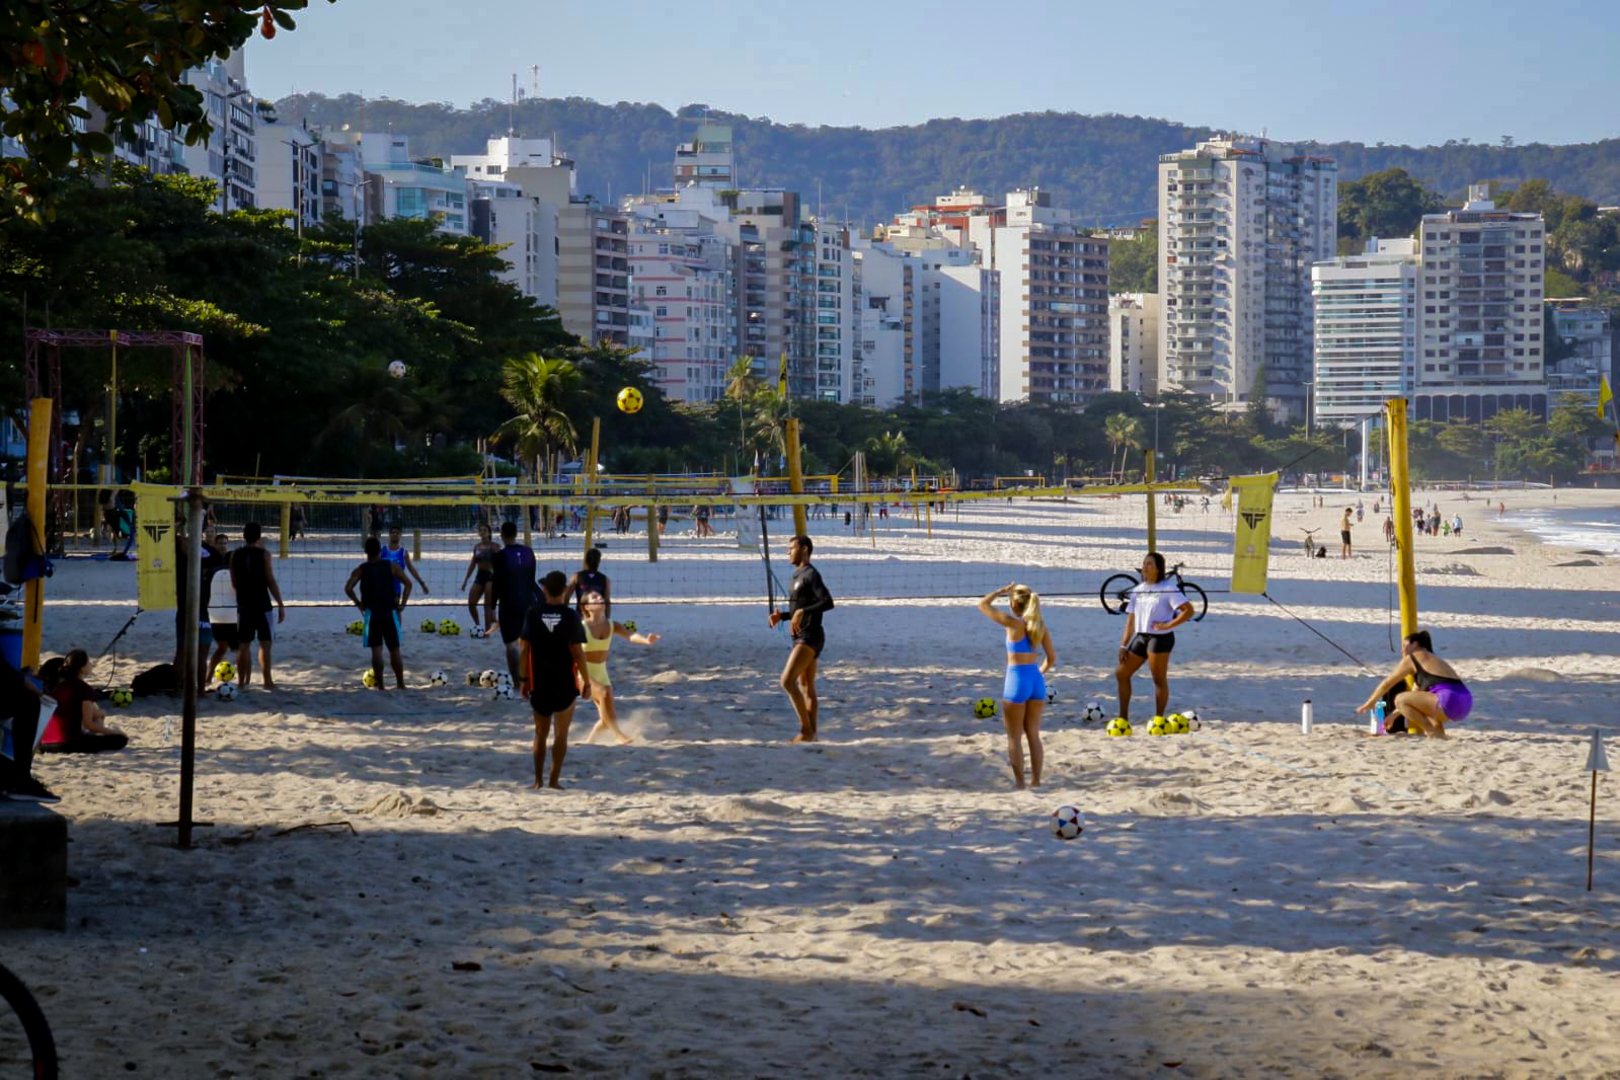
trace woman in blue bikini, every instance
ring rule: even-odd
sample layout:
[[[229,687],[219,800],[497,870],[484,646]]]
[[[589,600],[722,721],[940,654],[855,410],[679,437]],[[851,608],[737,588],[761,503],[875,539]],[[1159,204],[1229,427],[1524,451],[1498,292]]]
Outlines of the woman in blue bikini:
[[[1047,702],[1047,691],[1044,676],[1057,662],[1050,634],[1042,618],[1039,597],[1025,585],[1011,584],[986,595],[977,605],[984,615],[1005,628],[1005,643],[1007,654],[1003,716],[1008,739],[1008,757],[1017,789],[1024,789],[1023,744],[1028,742],[1032,785],[1038,787],[1041,781],[1043,753],[1039,729],[1041,715]],[[1008,596],[1011,615],[997,610],[993,602],[1003,596]],[[1044,661],[1037,662],[1036,648],[1044,650]]]
[[[1403,639],[1402,659],[1357,711],[1365,712],[1373,708],[1380,699],[1411,677],[1417,688],[1399,693],[1394,699],[1395,711],[1407,721],[1407,731],[1435,738],[1447,738],[1443,725],[1464,720],[1470,714],[1473,703],[1471,693],[1455,669],[1433,652],[1432,640],[1428,631],[1416,631]],[[1394,717],[1387,717],[1385,730]]]

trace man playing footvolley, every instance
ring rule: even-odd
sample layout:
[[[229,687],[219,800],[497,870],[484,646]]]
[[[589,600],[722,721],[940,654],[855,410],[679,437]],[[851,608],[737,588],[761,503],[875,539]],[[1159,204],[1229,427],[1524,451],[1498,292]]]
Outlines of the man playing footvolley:
[[[825,633],[820,622],[824,613],[833,609],[834,603],[818,571],[810,562],[814,542],[807,536],[799,535],[789,541],[789,561],[796,568],[789,589],[789,607],[786,612],[771,611],[768,624],[774,628],[785,619],[790,621],[793,646],[780,678],[780,684],[789,697],[802,729],[792,742],[816,741],[818,725],[818,701],[815,684],[818,660],[825,645]]]
[[[505,649],[509,672],[515,684],[522,681],[518,640],[523,630],[525,617],[536,596],[534,551],[528,546],[517,542],[517,527],[514,521],[505,521],[499,530],[504,546],[493,554],[493,578],[490,584],[490,591],[496,601],[497,622]]]
[[[535,727],[533,754],[535,774],[534,789],[542,788],[545,777],[545,752],[547,736],[555,729],[549,787],[560,788],[559,777],[566,754],[568,733],[579,694],[591,695],[592,688],[583,649],[586,638],[583,624],[577,613],[563,600],[569,582],[561,571],[552,571],[542,580],[543,600],[528,608],[521,631],[521,687],[531,706]]]
[[[270,614],[272,597],[277,610],[276,624],[285,621],[285,607],[268,552],[261,544],[261,527],[257,521],[250,521],[243,528],[243,546],[230,553],[229,578],[237,599],[239,644],[237,663],[240,689],[246,690],[250,684],[252,671],[251,659],[253,642],[258,641],[263,684],[267,690],[275,690],[271,667],[273,634]]]
[[[363,612],[363,644],[371,650],[371,664],[375,689],[385,689],[382,665],[382,650],[386,645],[398,689],[405,689],[402,655],[400,649],[400,613],[411,595],[411,585],[396,563],[382,558],[382,548],[377,536],[367,537],[364,546],[366,560],[351,572],[343,591]],[[357,583],[360,589],[358,597],[355,591]]]

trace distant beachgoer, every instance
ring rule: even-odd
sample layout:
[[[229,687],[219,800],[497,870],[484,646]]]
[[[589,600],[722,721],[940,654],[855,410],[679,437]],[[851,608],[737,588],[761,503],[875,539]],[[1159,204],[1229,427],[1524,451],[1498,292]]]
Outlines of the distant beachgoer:
[[[1040,720],[1047,701],[1047,689],[1044,676],[1057,662],[1050,634],[1041,615],[1039,596],[1026,585],[1010,584],[983,596],[977,609],[1004,629],[1007,666],[1003,692],[1003,716],[1007,739],[1007,753],[1017,789],[1025,789],[1023,745],[1028,744],[1032,787],[1040,786],[1044,756],[1040,735]],[[1003,596],[1008,596],[1010,615],[997,610],[993,602]],[[1046,657],[1038,664],[1035,651],[1038,646]]]
[[[1498,508],[1499,518],[1505,516],[1505,501],[1499,501]]]
[[[1341,559],[1348,559],[1352,557],[1351,531],[1352,527],[1352,508],[1346,507],[1340,523],[1341,547]]]
[[[1396,542],[1396,530],[1391,517],[1386,516],[1384,520],[1383,529],[1383,535],[1387,543],[1393,546]]]
[[[372,535],[364,541],[366,561],[353,568],[344,587],[345,594],[363,613],[362,645],[370,649],[374,689],[385,690],[382,662],[383,649],[387,649],[391,666],[395,675],[397,689],[406,689],[401,651],[401,612],[411,596],[411,584],[397,563],[384,558],[380,540]]]
[[[276,609],[275,626],[285,621],[286,610],[268,551],[263,547],[261,527],[257,521],[249,521],[243,528],[243,546],[230,553],[229,578],[237,600],[239,643],[237,662],[239,688],[246,691],[251,683],[253,643],[257,640],[263,686],[268,690],[275,690],[271,668],[274,633],[270,616],[272,598]]]
[[[1430,634],[1426,631],[1417,631],[1404,638],[1401,659],[1392,671],[1356,711],[1365,712],[1373,708],[1378,701],[1411,677],[1418,688],[1396,694],[1393,700],[1395,711],[1407,722],[1407,729],[1434,738],[1446,738],[1444,723],[1463,721],[1470,714],[1473,703],[1471,693],[1455,669],[1447,662],[1434,654]]]
[[[1453,536],[1459,536],[1462,534],[1463,522],[1460,514],[1455,514],[1451,522],[1451,531]]]
[[[1356,520],[1359,524],[1364,519],[1364,505],[1362,500],[1358,499],[1355,509],[1356,513]]]
[[[608,575],[600,570],[602,554],[598,548],[592,547],[585,552],[583,568],[575,572],[568,582],[564,594],[564,604],[573,598],[577,614],[583,618],[585,614],[584,607],[587,595],[592,593],[599,594],[604,600],[604,614],[611,618],[611,584]]]
[[[1169,700],[1168,669],[1169,658],[1175,644],[1174,628],[1193,619],[1193,606],[1176,584],[1165,580],[1165,560],[1159,552],[1148,552],[1141,566],[1143,581],[1132,589],[1126,610],[1129,615],[1120,646],[1115,674],[1119,697],[1119,716],[1128,720],[1132,678],[1145,661],[1148,665],[1155,685],[1156,714],[1165,715]]]
[[[381,556],[384,560],[400,567],[403,572],[409,574],[421,588],[424,596],[430,595],[430,590],[417,570],[409,552],[404,549],[402,543],[402,526],[396,523],[390,526],[388,543],[381,551]],[[395,594],[402,592],[404,580],[403,576],[395,581]]]

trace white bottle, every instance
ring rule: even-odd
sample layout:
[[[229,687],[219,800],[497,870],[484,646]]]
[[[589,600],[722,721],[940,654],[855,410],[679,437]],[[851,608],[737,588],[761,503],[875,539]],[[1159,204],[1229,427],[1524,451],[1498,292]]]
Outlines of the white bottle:
[[[1302,704],[1301,717],[1301,729],[1303,734],[1309,735],[1312,730],[1312,703],[1310,699],[1306,699]]]

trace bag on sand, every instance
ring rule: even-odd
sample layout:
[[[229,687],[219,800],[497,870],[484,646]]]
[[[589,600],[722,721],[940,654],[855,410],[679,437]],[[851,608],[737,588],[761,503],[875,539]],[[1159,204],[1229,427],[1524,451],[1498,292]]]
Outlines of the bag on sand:
[[[136,697],[154,696],[159,694],[174,695],[177,685],[176,669],[172,663],[160,663],[140,672],[131,680],[130,689]]]

